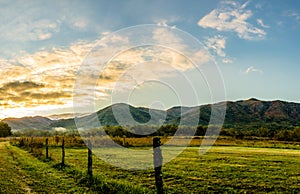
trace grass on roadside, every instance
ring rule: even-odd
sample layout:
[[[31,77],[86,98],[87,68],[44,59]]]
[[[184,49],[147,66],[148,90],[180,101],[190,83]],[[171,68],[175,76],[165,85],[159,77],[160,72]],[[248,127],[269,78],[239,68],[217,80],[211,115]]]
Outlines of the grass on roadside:
[[[1,169],[0,174],[1,174],[0,185],[0,193],[23,193],[27,192],[46,193],[149,193],[147,189],[124,182],[120,181],[106,181],[102,176],[95,176],[92,180],[84,173],[69,166],[61,169],[53,168],[57,165],[57,161],[44,162],[36,158],[26,151],[10,145],[6,142],[0,142],[0,149],[1,153],[0,158]]]

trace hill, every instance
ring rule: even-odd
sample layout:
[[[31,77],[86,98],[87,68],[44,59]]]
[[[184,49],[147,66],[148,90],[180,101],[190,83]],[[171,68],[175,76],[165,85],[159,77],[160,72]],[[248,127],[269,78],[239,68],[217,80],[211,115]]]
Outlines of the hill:
[[[258,127],[263,126],[271,128],[279,128],[284,127],[295,126],[300,125],[300,104],[298,103],[286,102],[277,100],[275,101],[262,101],[255,99],[249,99],[249,100],[233,102],[227,102],[227,111],[225,119],[225,125],[231,125],[237,127],[237,126],[244,127],[242,126],[254,127]]]
[[[153,125],[170,124],[179,124],[180,121],[186,125],[197,125],[197,123],[193,122],[198,120],[198,124],[205,125],[209,124],[211,112],[211,104],[192,107],[181,107],[179,106],[173,107],[167,110],[159,110],[142,107],[134,107],[130,105],[122,103],[118,103],[100,110],[94,114],[78,117],[82,126],[75,126],[74,118],[54,120],[43,117],[26,117],[18,119],[12,118],[5,119],[2,121],[7,122],[13,129],[36,128],[34,129],[43,128],[63,127],[65,128],[74,129],[89,126],[90,129],[98,126],[93,124],[96,118],[100,122],[102,126],[111,125],[111,126],[120,125],[129,125],[129,126],[141,124]],[[279,128],[295,126],[300,126],[300,104],[298,103],[286,102],[277,100],[275,101],[263,101],[252,98],[247,100],[242,100],[234,102],[230,101],[216,104],[222,106],[226,103],[227,108],[225,118],[224,127],[245,128],[259,128],[257,127]]]
[[[150,125],[173,124],[179,124],[180,120],[183,124],[191,125],[193,120],[194,121],[198,119],[198,124],[205,125],[209,124],[211,112],[211,104],[192,107],[173,107],[165,111],[150,109],[142,107],[135,107],[125,104],[116,104],[98,111],[93,117],[89,116],[80,118],[80,123],[92,123],[91,120],[97,118],[102,126],[109,125],[135,125],[139,123],[142,124],[146,123]],[[226,112],[224,125],[225,127],[244,128],[255,128],[260,127],[279,128],[300,125],[300,104],[296,103],[280,101],[261,101],[253,98],[248,100],[242,100],[234,102],[229,101],[225,103],[227,108]],[[76,126],[73,119],[67,119],[52,123],[51,126],[60,126],[68,128]],[[116,121],[115,116],[117,116],[120,123]],[[224,105],[225,101],[217,104]],[[128,115],[128,108],[130,112]],[[199,110],[200,112],[200,118],[199,115]]]
[[[36,117],[31,117],[13,118],[7,118],[2,120],[2,121],[7,123],[11,128],[15,130],[26,129],[44,129],[48,127],[54,121],[48,118],[40,116],[34,116]]]

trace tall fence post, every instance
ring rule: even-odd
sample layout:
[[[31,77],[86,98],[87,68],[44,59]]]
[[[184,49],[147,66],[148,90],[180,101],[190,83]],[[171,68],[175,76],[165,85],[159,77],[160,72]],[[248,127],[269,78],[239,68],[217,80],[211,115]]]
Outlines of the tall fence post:
[[[88,140],[88,174],[91,178],[93,174],[92,171],[92,144],[90,140]]]
[[[153,153],[154,159],[153,157],[154,162],[155,176],[155,180],[157,191],[158,194],[163,194],[163,187],[162,170],[162,162],[163,160],[161,151],[160,147],[161,143],[160,138],[156,137],[154,138],[153,139],[153,145],[154,155]]]
[[[62,163],[61,163],[63,167],[65,164],[65,142],[63,137],[62,142]]]
[[[48,144],[49,146],[48,142],[48,138],[46,138],[46,159],[49,159],[48,148]]]

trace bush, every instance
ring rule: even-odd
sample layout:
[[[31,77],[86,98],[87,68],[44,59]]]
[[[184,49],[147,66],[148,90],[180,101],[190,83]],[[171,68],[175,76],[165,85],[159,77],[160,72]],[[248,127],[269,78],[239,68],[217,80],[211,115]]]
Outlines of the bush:
[[[7,137],[12,135],[11,128],[7,123],[1,121],[0,124],[0,137]]]

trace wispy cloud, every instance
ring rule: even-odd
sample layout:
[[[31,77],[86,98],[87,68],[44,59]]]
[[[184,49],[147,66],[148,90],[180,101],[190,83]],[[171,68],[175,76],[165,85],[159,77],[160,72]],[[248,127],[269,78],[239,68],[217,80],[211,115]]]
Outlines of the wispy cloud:
[[[47,85],[42,84],[28,81],[22,82],[17,81],[15,82],[10,82],[3,85],[0,88],[1,95],[0,100],[0,105],[9,108],[32,107],[38,106],[42,104],[46,105],[53,104],[57,105],[59,104],[63,104],[63,99],[71,97],[70,93],[68,93],[61,91],[54,91],[47,88]]]
[[[188,47],[181,38],[172,32],[171,28],[167,28],[162,25],[157,25],[159,26],[151,31],[151,40],[154,44],[135,47],[131,45],[140,37],[127,37],[122,35],[110,36],[101,44],[104,44],[93,52],[106,55],[102,53],[114,53],[117,48],[122,51],[115,55],[102,70],[100,75],[95,74],[97,71],[90,71],[90,69],[94,69],[95,65],[91,62],[91,67],[83,70],[84,79],[81,80],[79,84],[85,86],[84,89],[79,91],[81,96],[86,96],[84,102],[86,104],[91,104],[91,101],[95,101],[90,94],[95,91],[95,87],[91,87],[91,83],[96,83],[94,79],[97,79],[96,96],[99,99],[107,99],[112,91],[126,91],[135,86],[141,84],[146,80],[160,80],[167,77],[178,76],[178,74],[197,67],[191,60],[197,59],[196,65],[201,65],[207,63],[212,60],[212,59],[207,50],[201,49],[193,52],[191,56],[188,57],[184,55],[182,51],[190,52]],[[122,44],[118,44],[120,41],[124,41],[129,48],[122,48]],[[83,103],[82,99],[80,99],[80,103]],[[168,45],[168,47],[162,46],[164,45]],[[96,60],[100,61],[103,59],[98,59]]]
[[[255,68],[254,66],[251,66],[247,68],[244,72],[245,74],[256,73],[263,74],[263,71],[260,69]]]
[[[257,19],[257,24],[264,28],[268,28],[271,27],[265,24],[264,23],[262,19]]]
[[[22,56],[13,60],[1,60],[0,65],[1,69],[0,74],[2,78],[0,81],[0,89],[1,93],[0,104],[0,109],[2,110],[16,108],[23,108],[43,106],[49,105],[56,106],[60,105],[71,104],[72,97],[72,93],[76,71],[82,62],[83,58],[93,45],[92,43],[83,42],[79,42],[72,45],[68,48],[62,49],[55,48],[49,51],[41,51],[31,54],[25,54]]]
[[[226,55],[225,51],[224,50],[226,46],[226,38],[222,36],[219,35],[217,36],[207,38],[207,40],[205,42],[206,46],[210,49],[214,51],[218,56],[225,57]]]
[[[256,3],[255,6],[256,9],[258,9],[262,10],[263,8],[263,4],[261,3]]]
[[[223,60],[222,58],[222,63],[226,64],[233,63],[233,59],[228,58],[224,58]]]
[[[98,19],[91,15],[88,9],[82,8],[85,6],[90,6],[88,2],[84,3],[80,1],[72,1],[72,7],[69,1],[58,2],[60,1],[50,2],[31,1],[25,3],[19,0],[3,3],[0,8],[0,44],[2,45],[0,48],[0,58],[15,58],[15,55],[21,56],[23,51],[33,53],[39,50],[42,48],[49,49],[53,47],[53,45],[67,47],[72,42],[74,42],[79,39],[88,38],[92,36],[96,37],[104,28],[99,27]],[[87,34],[83,32],[89,32]]]
[[[292,18],[293,18],[293,19],[296,23],[300,24],[300,13],[296,11],[290,10],[289,10],[285,12],[284,15],[289,17]]]
[[[21,19],[18,21],[13,22],[13,27],[7,26],[5,27],[7,28],[2,29],[0,33],[1,38],[8,41],[32,41],[45,40],[51,38],[53,34],[59,32],[59,27],[57,23],[46,19],[33,20],[27,21],[22,21]]]
[[[169,22],[165,19],[164,19],[157,21],[157,25],[160,26],[166,26],[164,27],[168,26],[167,22]]]
[[[175,28],[177,26],[173,25],[172,24],[179,22],[181,19],[177,16],[170,16],[166,18],[156,18],[153,20],[155,24],[156,23],[159,26],[166,26],[164,27],[168,26],[171,27]],[[171,26],[170,25],[171,23]]]
[[[249,40],[260,39],[264,38],[266,34],[264,30],[254,26],[248,21],[253,15],[252,10],[246,9],[249,1],[241,5],[237,2],[233,1],[222,1],[220,8],[215,9],[205,16],[198,21],[198,26],[205,28],[210,28],[215,29],[219,31],[226,31],[233,32],[237,33],[240,38]]]
[[[80,73],[78,70],[84,60],[87,67],[84,75],[85,79],[81,81],[82,86],[81,95],[86,96],[85,100],[91,104],[91,94],[95,94],[96,99],[107,99],[115,87],[115,82],[119,83],[117,90],[126,90],[134,84],[142,83],[145,80],[157,80],[169,77],[188,70],[195,68],[195,66],[190,59],[196,58],[199,65],[209,62],[211,58],[208,52],[204,49],[197,50],[191,58],[188,58],[178,51],[188,48],[180,38],[164,27],[159,27],[152,32],[152,39],[159,46],[143,46],[130,49],[124,48],[119,48],[120,43],[128,45],[132,44],[127,36],[123,36],[113,35],[108,38],[105,36],[93,42],[79,41],[71,45],[67,48],[55,48],[48,50],[42,50],[31,54],[25,53],[20,57],[10,60],[0,59],[0,64],[1,70],[0,91],[3,95],[0,99],[0,110],[11,109],[31,108],[37,110],[39,107],[52,106],[52,108],[72,106],[72,98],[75,81]],[[117,48],[124,51],[116,55],[106,64],[101,59],[102,56],[110,55]],[[96,45],[101,49],[94,52],[90,52]],[[98,64],[105,64],[100,74]],[[163,47],[164,43],[169,43],[170,48]],[[97,45],[97,41],[101,41],[100,45]],[[86,57],[89,52],[89,57]]]

